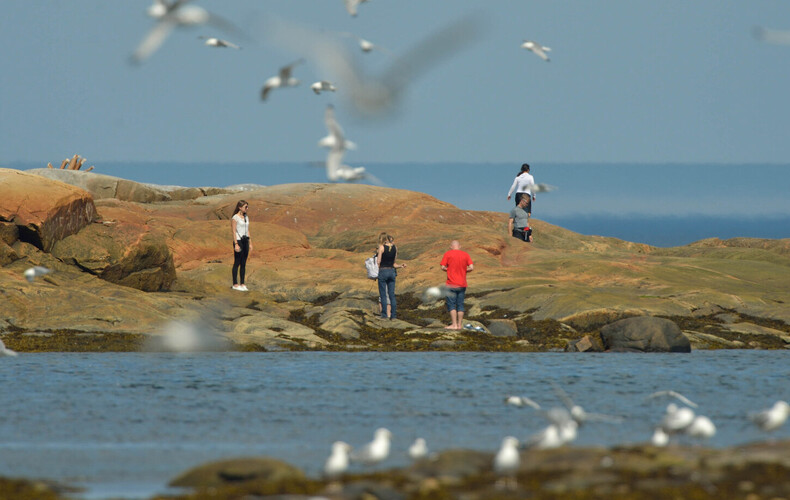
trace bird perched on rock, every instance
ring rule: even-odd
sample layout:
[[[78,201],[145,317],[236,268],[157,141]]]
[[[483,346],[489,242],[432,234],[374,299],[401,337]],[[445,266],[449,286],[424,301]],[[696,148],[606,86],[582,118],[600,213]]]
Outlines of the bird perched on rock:
[[[410,458],[414,460],[418,460],[423,458],[427,456],[428,452],[426,441],[424,438],[416,438],[414,442],[410,446],[408,450],[408,454]]]
[[[540,44],[534,41],[528,40],[524,40],[520,47],[529,50],[548,63],[550,60],[546,53],[552,50],[548,47]]]
[[[335,479],[343,474],[349,468],[349,454],[351,450],[351,446],[343,441],[337,441],[333,443],[331,453],[324,465],[323,471],[326,478],[331,479]]]
[[[748,418],[763,431],[769,432],[781,427],[790,415],[790,405],[783,400],[779,400],[770,408],[748,414]]]
[[[300,81],[292,76],[292,72],[294,67],[304,62],[304,59],[300,59],[280,68],[278,75],[269,78],[265,81],[261,91],[261,100],[265,101],[272,90],[277,88],[286,87],[294,87],[299,85]]]
[[[520,456],[518,450],[519,443],[516,437],[508,436],[502,440],[500,448],[494,458],[493,467],[495,472],[500,476],[505,476],[506,485],[511,487],[515,484],[515,477],[520,465]]]
[[[355,462],[371,465],[379,463],[386,459],[389,455],[390,449],[390,444],[392,436],[391,432],[385,428],[380,428],[375,431],[373,440],[358,450],[351,452],[351,460]]]
[[[40,266],[34,266],[24,271],[24,276],[28,281],[32,283],[36,277],[42,276],[50,273],[52,271],[46,267]]]
[[[670,403],[667,407],[664,415],[659,425],[668,435],[684,432],[687,427],[692,423],[695,417],[694,411],[687,407],[678,407],[675,403]]]
[[[716,427],[708,416],[701,415],[697,415],[685,430],[684,433],[690,437],[701,439],[709,439],[715,435],[716,431]]]

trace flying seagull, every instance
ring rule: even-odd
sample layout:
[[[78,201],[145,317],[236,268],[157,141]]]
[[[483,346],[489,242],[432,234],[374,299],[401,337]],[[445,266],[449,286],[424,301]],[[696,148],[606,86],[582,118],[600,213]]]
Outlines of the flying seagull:
[[[649,395],[646,399],[652,399],[658,397],[668,396],[673,397],[679,400],[685,404],[693,408],[699,407],[698,405],[678,392],[671,390],[664,390],[655,392]]]
[[[32,283],[36,277],[42,276],[50,273],[52,271],[46,267],[40,266],[34,266],[24,271],[24,275],[27,280]]]
[[[368,53],[374,50],[380,50],[386,52],[390,52],[389,50],[374,43],[366,39],[360,37],[352,33],[348,32],[344,32],[339,34],[344,37],[353,38],[357,40],[360,48],[364,53]]]
[[[344,133],[342,128],[335,118],[334,108],[331,104],[327,106],[325,113],[324,121],[329,134],[318,141],[318,145],[321,147],[330,148],[337,148],[344,151],[348,149],[353,150],[357,150],[357,145],[353,142],[345,138]]]
[[[357,9],[360,4],[369,1],[367,0],[344,0],[345,5],[346,9],[351,16],[356,17],[357,15]]]
[[[131,61],[139,65],[158,50],[175,28],[191,27],[211,24],[225,31],[241,35],[240,31],[230,22],[196,5],[185,5],[191,0],[155,0],[153,4],[147,8],[147,14],[156,20],[155,26],[149,31],[131,56]]]
[[[315,82],[311,85],[311,88],[316,95],[318,95],[323,91],[328,91],[335,92],[336,88],[331,82],[324,80],[319,81]]]
[[[272,90],[276,88],[298,86],[300,81],[292,76],[292,71],[294,67],[304,62],[304,59],[300,59],[290,64],[282,67],[279,70],[278,75],[269,78],[265,81],[261,91],[261,99],[265,101]]]
[[[534,41],[528,40],[524,40],[520,47],[529,50],[548,63],[550,60],[546,53],[552,50],[548,47],[544,46]]]
[[[211,47],[241,49],[241,47],[228,41],[214,37],[201,36],[197,37],[205,40],[204,44]]]

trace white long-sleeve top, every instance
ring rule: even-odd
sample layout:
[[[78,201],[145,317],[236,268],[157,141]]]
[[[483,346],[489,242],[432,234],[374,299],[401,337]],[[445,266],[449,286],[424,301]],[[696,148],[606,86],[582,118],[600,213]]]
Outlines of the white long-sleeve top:
[[[520,193],[526,193],[532,196],[531,188],[530,190],[529,186],[534,184],[534,178],[531,174],[527,173],[522,173],[516,177],[508,193],[508,197],[512,196],[513,192]]]

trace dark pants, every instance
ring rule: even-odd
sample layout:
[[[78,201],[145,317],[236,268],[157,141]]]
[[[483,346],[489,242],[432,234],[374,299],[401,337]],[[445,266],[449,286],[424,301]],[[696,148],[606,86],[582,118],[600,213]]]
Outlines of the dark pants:
[[[394,268],[380,268],[378,276],[378,284],[381,304],[382,308],[381,315],[383,318],[387,318],[387,304],[389,303],[391,307],[390,316],[391,320],[396,318],[396,303],[395,290],[396,272]]]
[[[234,247],[234,263],[232,269],[232,276],[234,285],[238,284],[237,277],[237,272],[239,275],[241,284],[245,283],[246,262],[249,254],[249,238],[244,237],[236,242],[240,246],[240,251],[236,252]]]
[[[530,238],[532,234],[531,228],[514,228],[512,232],[512,236],[519,239],[523,241],[530,242]]]

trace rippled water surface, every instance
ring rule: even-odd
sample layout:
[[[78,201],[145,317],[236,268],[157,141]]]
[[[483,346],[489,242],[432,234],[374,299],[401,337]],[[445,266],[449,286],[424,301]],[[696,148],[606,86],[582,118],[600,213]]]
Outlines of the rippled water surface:
[[[155,354],[27,354],[0,360],[0,476],[40,477],[88,486],[91,498],[108,496],[145,497],[162,490],[170,479],[194,465],[227,457],[271,455],[298,466],[310,474],[317,475],[334,440],[341,439],[358,446],[370,440],[376,427],[385,426],[394,433],[392,456],[383,466],[405,465],[405,450],[416,436],[423,436],[432,450],[462,447],[493,451],[506,434],[523,439],[547,425],[535,411],[505,406],[503,397],[512,394],[529,396],[545,406],[561,405],[551,382],[561,385],[587,411],[626,416],[623,424],[594,423],[582,428],[575,445],[632,443],[647,441],[668,400],[644,400],[651,392],[674,388],[699,404],[699,412],[710,417],[719,428],[710,445],[725,446],[764,439],[744,418],[748,411],[769,406],[777,399],[790,400],[790,351],[717,351],[659,355],[624,354],[382,353],[236,353],[177,355]],[[790,436],[790,424],[780,431],[779,437]]]

